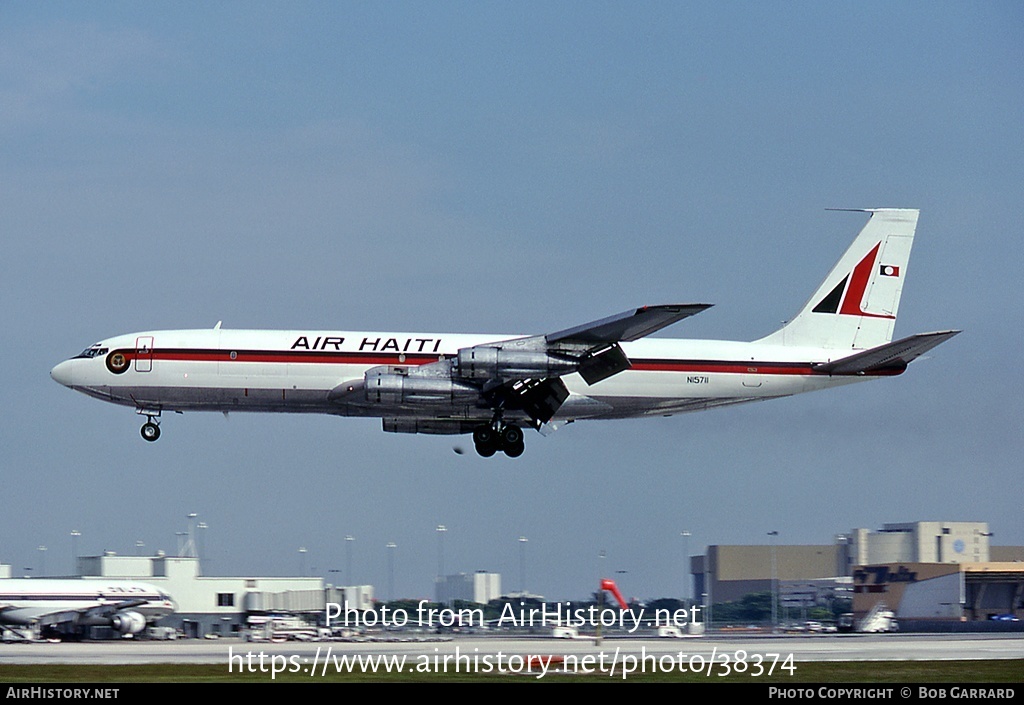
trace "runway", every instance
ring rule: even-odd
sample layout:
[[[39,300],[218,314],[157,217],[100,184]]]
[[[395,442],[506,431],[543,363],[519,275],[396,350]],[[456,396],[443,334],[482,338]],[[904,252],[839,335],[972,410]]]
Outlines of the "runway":
[[[11,664],[223,664],[228,667],[230,660],[282,657],[290,663],[309,664],[322,661],[327,655],[397,655],[410,659],[441,658],[448,656],[530,657],[536,656],[625,658],[631,656],[638,658],[684,657],[724,663],[782,661],[791,655],[793,662],[802,662],[1024,659],[1024,638],[1019,634],[889,634],[881,635],[715,636],[678,639],[640,639],[606,638],[599,644],[592,639],[567,640],[539,637],[523,638],[464,636],[445,637],[445,641],[333,642],[248,642],[237,639],[160,641],[122,641],[75,643],[0,643],[0,666]]]

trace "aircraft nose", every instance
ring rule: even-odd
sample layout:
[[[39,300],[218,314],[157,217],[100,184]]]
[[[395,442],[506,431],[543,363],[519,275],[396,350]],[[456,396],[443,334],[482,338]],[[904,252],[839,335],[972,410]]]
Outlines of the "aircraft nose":
[[[73,383],[74,360],[65,360],[54,367],[51,371],[51,378],[64,386],[71,387]]]

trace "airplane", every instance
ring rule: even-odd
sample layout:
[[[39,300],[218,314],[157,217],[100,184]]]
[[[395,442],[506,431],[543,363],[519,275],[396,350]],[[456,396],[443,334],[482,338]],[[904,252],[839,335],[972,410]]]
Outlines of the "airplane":
[[[381,418],[386,433],[472,434],[476,451],[486,458],[500,451],[513,458],[524,453],[524,427],[544,432],[578,420],[661,416],[781,397],[901,374],[913,360],[961,331],[950,329],[891,340],[919,214],[918,209],[855,209],[869,215],[865,226],[797,315],[772,334],[751,342],[655,338],[647,336],[710,307],[703,303],[647,306],[545,335],[503,335],[329,331],[229,330],[217,323],[212,329],[139,332],[105,339],[53,368],[50,376],[60,384],[105,401],[132,407],[147,419],[140,431],[145,441],[160,437],[160,416],[163,411],[247,411],[312,413]]]
[[[109,581],[73,579],[0,578],[0,628],[5,627],[14,631],[26,628],[37,630],[43,638],[80,638],[86,626],[108,626],[123,636],[136,634],[144,630],[146,626],[175,611],[175,604],[167,593],[149,584],[131,581]]]

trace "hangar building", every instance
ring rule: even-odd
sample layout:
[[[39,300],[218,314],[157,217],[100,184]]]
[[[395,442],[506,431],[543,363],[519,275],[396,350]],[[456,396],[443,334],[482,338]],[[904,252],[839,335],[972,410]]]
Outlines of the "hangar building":
[[[695,596],[714,603],[738,600],[748,593],[771,591],[773,574],[783,595],[789,586],[834,583],[834,595],[846,594],[851,576],[855,615],[864,616],[878,603],[884,603],[901,620],[951,619],[961,621],[985,620],[998,615],[1024,617],[1024,547],[991,547],[991,533],[986,522],[922,522],[884,524],[880,530],[858,529],[836,536],[834,544],[805,546],[767,545],[709,546],[705,555],[690,557],[690,571],[694,580]]]

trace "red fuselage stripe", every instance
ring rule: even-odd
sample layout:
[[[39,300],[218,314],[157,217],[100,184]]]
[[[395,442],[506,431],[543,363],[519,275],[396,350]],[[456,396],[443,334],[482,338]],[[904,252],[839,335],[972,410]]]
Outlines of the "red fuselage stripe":
[[[154,349],[145,353],[146,359],[186,362],[213,362],[225,364],[236,362],[274,364],[395,365],[417,366],[438,361],[441,355],[363,353],[318,351],[314,352],[243,350],[181,349]],[[631,360],[631,369],[638,371],[670,372],[695,374],[708,373],[811,376],[821,374],[812,367],[811,363],[790,362],[647,359]],[[139,356],[137,351],[128,349],[119,351],[131,360]],[[874,375],[897,374],[903,370],[879,370],[870,373]]]

